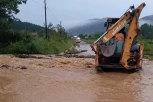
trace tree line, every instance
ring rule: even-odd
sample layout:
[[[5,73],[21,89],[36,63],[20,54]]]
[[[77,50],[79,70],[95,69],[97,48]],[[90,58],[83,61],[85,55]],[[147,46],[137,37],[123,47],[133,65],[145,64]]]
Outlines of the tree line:
[[[148,39],[152,41],[153,41],[153,26],[148,24],[144,24],[141,26],[141,30],[140,33],[143,39]]]

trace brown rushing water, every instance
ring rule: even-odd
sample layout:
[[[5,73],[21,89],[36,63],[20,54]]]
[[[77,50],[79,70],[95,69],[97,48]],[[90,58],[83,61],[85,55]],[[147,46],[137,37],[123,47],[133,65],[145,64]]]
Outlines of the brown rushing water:
[[[125,71],[109,71],[101,73],[97,73],[94,67],[94,59],[86,58],[75,58],[53,57],[50,59],[45,59],[45,57],[41,59],[32,58],[28,58],[24,59],[13,57],[9,55],[0,55],[0,102],[152,102],[153,98],[152,96],[153,92],[153,61],[144,60],[143,70],[135,73],[128,73]],[[85,44],[80,46],[84,47],[83,48],[87,49],[89,47]],[[89,54],[90,50],[88,52],[82,54]]]

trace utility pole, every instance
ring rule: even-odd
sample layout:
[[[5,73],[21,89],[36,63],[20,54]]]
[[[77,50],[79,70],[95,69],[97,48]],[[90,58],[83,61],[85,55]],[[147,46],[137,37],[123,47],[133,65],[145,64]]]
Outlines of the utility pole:
[[[61,29],[62,23],[61,25],[62,22],[60,20],[60,36],[61,34]]]
[[[48,35],[47,28],[47,20],[46,7],[46,0],[44,0],[45,13],[45,26],[46,36],[45,34],[46,39],[48,39]]]

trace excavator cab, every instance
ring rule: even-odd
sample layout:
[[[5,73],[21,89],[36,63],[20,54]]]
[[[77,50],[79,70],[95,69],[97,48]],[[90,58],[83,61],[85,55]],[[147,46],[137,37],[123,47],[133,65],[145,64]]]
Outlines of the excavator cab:
[[[118,18],[107,18],[107,20],[104,24],[104,28],[105,26],[107,31],[108,27],[109,28],[120,19]]]
[[[115,23],[121,18],[107,18],[107,20],[108,21],[104,22],[104,27],[106,27],[106,31]],[[128,26],[122,28],[119,32],[124,34],[124,37],[126,37],[127,31],[126,32],[126,27],[128,27],[129,24],[126,25]]]
[[[127,32],[125,31],[125,27],[124,27],[117,33],[121,34],[117,36],[117,35],[112,37],[109,41],[104,44],[103,45],[107,46],[107,50],[110,46],[111,48],[108,50],[114,51],[116,52],[113,52],[112,51],[111,55],[108,56],[112,56],[112,53],[114,54],[113,55],[116,55],[117,54],[119,58],[121,54],[122,53],[116,53],[117,50],[122,50],[123,44],[124,44],[124,40],[126,36]],[[106,31],[109,30],[110,27],[117,22],[120,18],[108,18],[106,22],[104,23],[104,27],[106,27]],[[120,39],[116,38],[119,37],[120,37]],[[116,49],[116,51],[114,50]],[[108,51],[107,53],[109,53]]]
[[[106,27],[106,31],[115,23],[121,18],[109,18],[106,20],[108,21],[104,23],[104,27]],[[130,50],[130,52],[139,51],[140,44],[137,43],[137,39],[134,39],[133,42],[132,46]],[[120,30],[119,33],[122,33],[124,36],[125,39],[127,34],[128,33],[126,29],[128,29],[129,25],[129,23],[127,23],[127,25]],[[114,37],[113,36],[113,38],[114,38]]]

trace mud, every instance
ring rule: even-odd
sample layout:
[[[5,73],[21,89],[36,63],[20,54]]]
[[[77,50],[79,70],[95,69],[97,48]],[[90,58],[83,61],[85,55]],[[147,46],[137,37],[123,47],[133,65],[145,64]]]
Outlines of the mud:
[[[95,62],[94,58],[87,58],[71,57],[48,55],[32,55],[38,57],[31,57],[27,58],[17,57],[13,55],[0,55],[0,102],[152,102],[153,98],[152,96],[153,92],[153,62],[148,60],[144,59],[143,69],[137,72],[133,73],[129,73],[125,71],[109,71],[100,73],[95,70],[94,63]],[[83,55],[86,56],[95,54],[90,50],[89,46],[84,43],[77,49],[86,49],[89,51],[77,54],[79,56]]]

